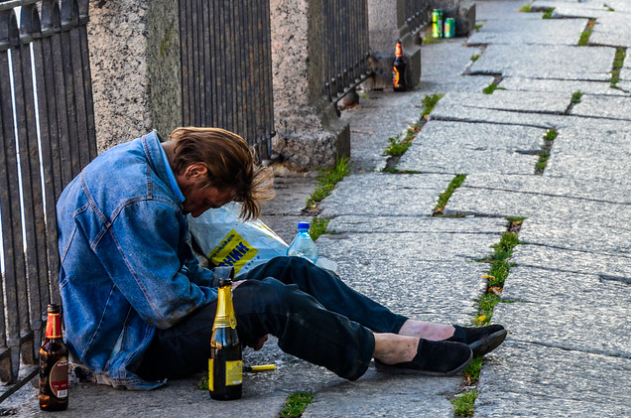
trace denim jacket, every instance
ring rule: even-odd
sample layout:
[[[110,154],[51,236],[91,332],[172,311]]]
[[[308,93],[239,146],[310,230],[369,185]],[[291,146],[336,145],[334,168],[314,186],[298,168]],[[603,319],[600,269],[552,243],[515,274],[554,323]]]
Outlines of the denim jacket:
[[[181,210],[182,197],[156,133],[152,132],[131,142],[119,145],[98,156],[64,190],[57,204],[57,211],[61,264],[59,282],[64,310],[66,338],[71,355],[94,373],[98,382],[131,389],[150,389],[160,386],[165,382],[145,382],[134,373],[151,341],[156,328],[170,328],[186,315],[217,299],[217,290],[211,287],[212,272],[201,267],[190,246],[190,239],[186,219]]]

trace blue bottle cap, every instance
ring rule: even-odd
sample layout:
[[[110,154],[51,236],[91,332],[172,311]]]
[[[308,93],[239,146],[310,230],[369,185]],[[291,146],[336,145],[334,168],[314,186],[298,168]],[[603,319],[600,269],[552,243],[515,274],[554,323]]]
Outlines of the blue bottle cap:
[[[299,222],[298,225],[298,229],[308,229],[310,226],[309,222]]]

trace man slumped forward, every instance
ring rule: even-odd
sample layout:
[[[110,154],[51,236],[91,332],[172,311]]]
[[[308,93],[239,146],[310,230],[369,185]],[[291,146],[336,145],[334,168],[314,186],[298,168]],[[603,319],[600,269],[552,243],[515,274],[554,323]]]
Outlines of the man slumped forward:
[[[236,134],[216,128],[178,128],[164,144],[154,132],[106,151],[89,164],[64,190],[57,205],[61,263],[60,280],[67,343],[73,358],[92,371],[98,382],[131,389],[151,389],[164,384],[166,378],[181,378],[206,369],[217,298],[217,283],[213,282],[213,271],[201,267],[191,248],[186,215],[199,216],[205,211],[233,201],[241,202],[243,219],[258,218],[261,202],[273,196],[271,170],[255,166],[248,144]],[[256,268],[232,286],[240,341],[259,350],[271,333],[283,351],[326,368],[351,381],[365,374],[372,358],[380,371],[442,375],[460,372],[475,355],[483,355],[501,344],[507,333],[500,325],[472,328],[422,322],[401,316],[355,291],[328,272],[298,257],[278,257]]]

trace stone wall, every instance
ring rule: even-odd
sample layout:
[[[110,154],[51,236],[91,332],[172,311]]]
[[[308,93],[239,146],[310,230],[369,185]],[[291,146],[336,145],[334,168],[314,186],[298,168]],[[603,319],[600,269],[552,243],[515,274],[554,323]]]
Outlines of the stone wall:
[[[114,1],[92,0],[90,4],[88,31],[93,92],[94,96],[97,145],[99,153],[113,146],[142,135],[155,128],[167,136],[174,127],[181,125],[181,89],[179,39],[177,2],[165,0],[148,0],[136,1],[126,0]]]
[[[272,60],[275,126],[277,135],[273,140],[273,151],[278,157],[278,162],[292,171],[306,171],[334,166],[339,158],[350,156],[350,131],[348,125],[340,121],[332,104],[323,96],[322,41],[319,15],[321,5],[319,0],[270,0],[271,14]]]

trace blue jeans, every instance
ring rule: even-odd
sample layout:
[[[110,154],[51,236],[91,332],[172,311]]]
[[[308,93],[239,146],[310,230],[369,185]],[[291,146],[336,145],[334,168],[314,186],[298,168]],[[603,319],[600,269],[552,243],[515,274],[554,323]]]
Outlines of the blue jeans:
[[[251,343],[268,334],[276,336],[280,348],[285,352],[310,362],[327,368],[343,378],[355,380],[366,372],[374,351],[375,343],[372,331],[397,333],[406,319],[353,290],[333,275],[305,260],[295,257],[278,257],[254,269],[245,276],[246,281],[233,290],[233,302],[237,320],[237,329],[242,343]],[[203,370],[207,367],[209,345],[217,303],[212,303],[190,315],[181,322],[169,329],[157,331],[137,373],[146,380],[156,380],[164,378],[181,378]]]

